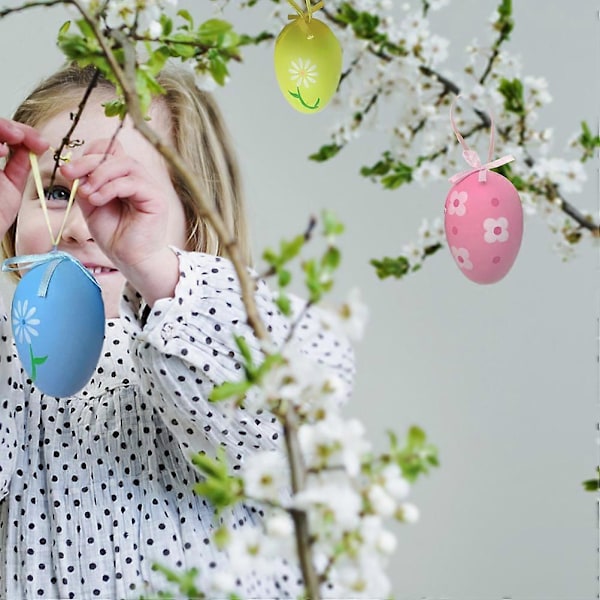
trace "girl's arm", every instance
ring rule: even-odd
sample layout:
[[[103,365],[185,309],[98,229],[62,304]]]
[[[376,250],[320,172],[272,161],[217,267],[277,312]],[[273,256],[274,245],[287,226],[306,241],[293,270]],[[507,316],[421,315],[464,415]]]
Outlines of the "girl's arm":
[[[142,391],[157,410],[186,455],[201,450],[214,457],[220,447],[225,450],[231,467],[237,470],[246,453],[261,449],[273,449],[279,445],[280,427],[275,417],[266,411],[261,414],[250,414],[246,409],[230,407],[230,403],[212,403],[207,398],[214,387],[226,381],[237,381],[243,377],[243,361],[233,336],[244,336],[258,365],[261,361],[259,344],[246,322],[245,313],[234,270],[229,260],[205,254],[177,251],[180,273],[174,297],[158,300],[151,308],[144,325],[142,314],[146,305],[130,284],[126,285],[121,310],[125,328],[131,336],[132,355],[140,371]],[[295,340],[311,359],[321,363],[344,382],[344,394],[349,397],[353,373],[353,355],[348,343],[322,331],[312,312],[307,314],[296,331]],[[255,301],[275,344],[279,347],[288,334],[291,323],[275,307],[271,293],[264,283],[259,283]]]

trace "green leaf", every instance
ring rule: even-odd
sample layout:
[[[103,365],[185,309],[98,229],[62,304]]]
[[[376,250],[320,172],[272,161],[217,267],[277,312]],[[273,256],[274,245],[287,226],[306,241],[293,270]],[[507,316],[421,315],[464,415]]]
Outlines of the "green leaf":
[[[247,365],[252,365],[253,361],[251,351],[244,337],[242,336],[234,336],[234,339]]]
[[[291,272],[285,269],[280,269],[277,274],[278,278],[278,285],[282,288],[288,286],[291,281],[292,277]]]
[[[276,305],[283,315],[287,316],[291,316],[291,304],[290,300],[288,296],[282,292],[280,292],[275,300]]]
[[[416,426],[412,426],[409,430],[404,447],[400,449],[396,446],[392,445],[391,452],[396,462],[401,469],[404,476],[408,481],[413,482],[421,475],[428,473],[430,468],[439,466],[439,462],[437,449],[431,444],[427,442],[427,438],[425,432],[420,428]]]
[[[375,267],[377,275],[380,279],[384,279],[388,277],[395,277],[399,279],[406,275],[410,270],[410,264],[407,258],[403,256],[400,256],[396,258],[385,257],[381,260],[371,259],[370,264]]]
[[[162,27],[162,36],[168,36],[172,33],[173,29],[173,22],[171,18],[170,18],[165,14],[161,14],[159,21]]]
[[[167,581],[177,585],[183,597],[198,600],[202,600],[206,599],[205,594],[195,587],[195,583],[200,571],[196,568],[192,568],[179,573],[159,563],[153,563],[151,567],[153,571],[161,573]],[[158,591],[156,598],[163,600],[172,599],[173,595],[172,592]],[[146,596],[142,596],[141,600],[145,600]],[[149,597],[147,600],[151,600]]]
[[[195,493],[204,497],[208,498],[217,509],[222,509],[237,503],[242,498],[243,486],[241,479],[230,477],[226,480],[213,478],[209,478],[194,485],[193,489]]]
[[[498,8],[499,19],[494,25],[496,30],[500,31],[500,38],[496,44],[496,45],[508,39],[514,27],[514,21],[512,18],[512,0],[502,0]]]
[[[224,463],[210,457],[203,453],[197,453],[192,456],[192,464],[198,468],[205,476],[218,479],[225,479],[228,475],[227,468]]]
[[[239,382],[225,382],[213,388],[208,397],[209,401],[214,402],[219,402],[230,398],[240,399],[245,395],[252,385],[252,383],[248,381],[241,381]]]
[[[309,155],[309,159],[318,162],[323,162],[328,160],[333,157],[341,150],[342,146],[335,144],[324,145],[315,153]]]
[[[381,183],[385,189],[396,189],[405,183],[410,183],[412,180],[412,169],[409,165],[399,162],[393,166],[392,173],[381,178]]]
[[[193,19],[191,15],[188,10],[183,9],[181,9],[177,11],[177,15],[184,19],[189,25],[190,26],[188,27],[193,29],[194,25]]]
[[[335,236],[341,235],[344,231],[344,225],[339,221],[337,219],[333,212],[329,210],[324,210],[322,214],[322,218],[324,229],[324,234],[326,237]]]
[[[517,78],[510,80],[502,78],[498,87],[498,90],[504,98],[504,108],[506,111],[514,113],[524,118],[526,111],[525,112],[524,90],[522,82]]]
[[[412,447],[416,447],[421,446],[425,443],[426,439],[426,434],[422,429],[417,426],[413,426],[409,429],[408,438],[408,444]]]
[[[288,262],[297,256],[306,242],[304,235],[300,234],[288,242],[283,240],[281,243],[281,247],[280,264],[284,264]]]
[[[360,174],[365,177],[381,176],[385,175],[389,172],[392,165],[391,160],[380,160],[371,167],[365,166],[361,167]]]
[[[105,115],[108,117],[112,117],[117,116],[122,119],[127,113],[127,105],[123,100],[119,99],[108,101],[103,104],[105,111]]]
[[[199,25],[198,32],[200,39],[213,40],[218,39],[219,37],[232,30],[232,26],[229,22],[217,19],[210,19]]]
[[[222,550],[226,547],[230,540],[230,535],[229,531],[226,526],[221,526],[215,531],[213,535],[213,539],[217,547]]]
[[[585,491],[590,491],[592,492],[600,490],[600,467],[596,467],[596,477],[592,479],[582,482]]]
[[[71,21],[66,21],[60,28],[58,33],[58,37],[59,36],[66,34],[69,31],[71,23]]]
[[[588,124],[584,120],[581,124],[582,132],[578,139],[585,152],[584,153],[580,161],[583,162],[594,157],[595,149],[600,147],[600,136],[594,136],[591,131]]]
[[[215,52],[213,54],[212,50],[209,54],[209,70],[213,78],[219,85],[224,86],[226,82],[228,71],[226,63],[221,55]]]
[[[327,273],[334,271],[339,265],[341,261],[341,254],[338,248],[331,246],[333,247],[329,247],[323,256],[321,263],[324,271]]]

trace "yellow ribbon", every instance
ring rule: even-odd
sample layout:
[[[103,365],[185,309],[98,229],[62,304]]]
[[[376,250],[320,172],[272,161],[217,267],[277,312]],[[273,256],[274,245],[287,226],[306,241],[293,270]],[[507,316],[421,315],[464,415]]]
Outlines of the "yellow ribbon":
[[[79,183],[79,179],[74,180],[71,188],[70,195],[63,220],[58,234],[56,238],[54,237],[47,207],[47,203],[42,181],[37,156],[30,151],[29,156],[34,181],[38,195],[41,204],[42,210],[50,236],[52,247],[56,249],[62,236],[70,211],[72,207]],[[68,161],[69,157],[63,158],[61,156],[60,160]]]
[[[306,12],[293,0],[288,0],[288,2],[296,12],[296,15],[288,15],[288,19],[291,20],[299,18],[303,18],[306,22],[310,22],[313,13],[323,8],[324,4],[323,0],[321,0],[314,5],[311,4],[311,0],[305,0],[306,8]]]

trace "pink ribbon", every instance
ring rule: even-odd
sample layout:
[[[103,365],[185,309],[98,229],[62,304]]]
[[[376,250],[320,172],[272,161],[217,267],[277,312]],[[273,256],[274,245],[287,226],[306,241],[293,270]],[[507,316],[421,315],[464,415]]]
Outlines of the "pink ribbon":
[[[487,170],[501,166],[515,160],[512,155],[507,155],[492,161],[494,149],[494,124],[493,117],[490,112],[490,141],[488,153],[488,161],[483,165],[476,151],[470,149],[468,145],[459,132],[454,120],[453,113],[455,102],[462,96],[458,95],[452,103],[450,110],[450,118],[452,128],[457,138],[463,149],[462,155],[466,162],[470,165],[471,169],[460,172],[452,176],[449,180],[454,185],[474,173],[479,173],[478,178],[479,182],[485,182],[487,179]]]

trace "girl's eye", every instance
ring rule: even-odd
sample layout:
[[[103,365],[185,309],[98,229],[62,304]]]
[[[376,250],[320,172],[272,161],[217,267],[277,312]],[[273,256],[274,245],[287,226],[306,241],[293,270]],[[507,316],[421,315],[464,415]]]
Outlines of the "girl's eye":
[[[56,185],[49,188],[44,189],[46,199],[53,200],[64,201],[68,201],[70,194],[70,190],[64,186],[60,186]]]

